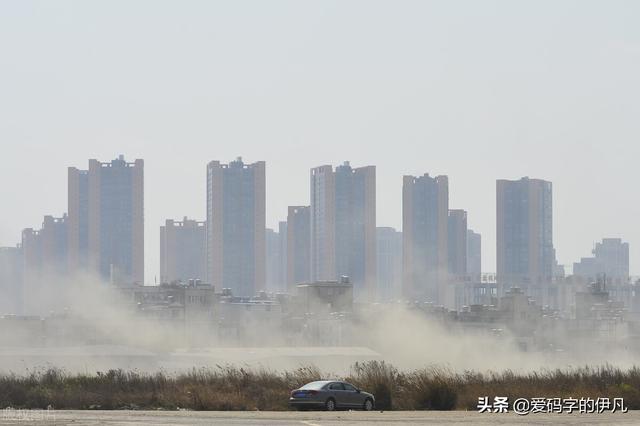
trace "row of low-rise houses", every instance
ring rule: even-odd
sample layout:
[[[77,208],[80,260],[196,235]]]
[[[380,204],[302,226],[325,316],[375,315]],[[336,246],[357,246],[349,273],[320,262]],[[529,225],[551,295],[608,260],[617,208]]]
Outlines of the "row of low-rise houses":
[[[79,345],[128,345],[157,350],[175,350],[179,348],[253,346],[370,346],[375,339],[381,322],[398,320],[393,314],[398,309],[412,311],[453,333],[470,333],[491,335],[512,339],[526,351],[571,350],[571,345],[601,345],[633,352],[640,350],[640,319],[635,292],[627,303],[613,299],[605,282],[583,283],[562,283],[571,294],[569,307],[563,311],[537,302],[518,287],[512,287],[501,296],[489,295],[484,303],[473,303],[454,310],[428,302],[354,303],[353,285],[345,277],[340,281],[323,281],[298,285],[294,294],[260,292],[252,297],[235,296],[231,289],[216,289],[195,279],[185,283],[154,286],[128,286],[112,288],[118,295],[119,308],[106,315],[66,311],[40,316],[0,316],[0,332],[7,336],[6,347],[71,347]],[[385,324],[385,328],[403,326],[399,324]]]
[[[472,304],[457,310],[449,310],[430,304],[413,304],[412,309],[423,312],[429,318],[438,320],[452,331],[482,333],[508,338],[516,342],[521,349],[536,351],[555,351],[572,352],[579,348],[591,351],[600,351],[613,353],[617,351],[637,354],[640,349],[640,321],[638,301],[635,294],[627,301],[615,300],[602,281],[589,284],[564,283],[565,302],[572,303],[563,311],[547,305],[543,305],[530,297],[520,287],[511,287],[502,297],[490,296],[487,304]]]
[[[180,283],[194,278],[218,288],[229,288],[238,296],[249,297],[260,291],[290,293],[301,283],[337,280],[347,275],[354,286],[354,299],[367,302],[398,300],[426,301],[453,309],[467,303],[470,290],[475,298],[488,290],[501,297],[509,287],[516,286],[541,303],[552,303],[558,290],[553,283],[565,274],[557,262],[553,244],[552,183],[538,179],[498,180],[496,185],[497,205],[497,271],[493,288],[483,285],[481,270],[481,236],[469,228],[467,211],[449,207],[449,181],[447,176],[404,176],[402,183],[402,233],[392,228],[376,227],[376,166],[354,167],[348,162],[335,167],[327,165],[310,169],[309,204],[288,207],[286,221],[280,222],[277,230],[265,228],[265,162],[246,164],[239,158],[227,164],[214,161],[207,164],[206,220],[167,220],[160,230],[160,283]],[[19,246],[0,250],[0,282],[7,297],[2,310],[21,305],[28,314],[41,302],[33,296],[49,285],[54,277],[65,277],[79,273],[119,286],[144,284],[144,161],[128,162],[121,156],[107,163],[90,160],[88,170],[68,169],[68,212],[60,217],[45,216],[41,229],[24,229]],[[605,239],[595,247],[593,258],[584,258],[574,265],[574,274],[592,279],[605,275],[607,280],[622,284],[628,282],[628,244],[616,239]]]
[[[110,309],[85,310],[66,308],[40,316],[0,315],[0,330],[7,338],[4,343],[8,346],[72,346],[92,344],[148,346],[163,349],[189,346],[236,345],[275,345],[340,343],[335,340],[327,341],[317,340],[318,327],[337,325],[354,311],[353,287],[346,277],[339,281],[325,281],[298,285],[294,294],[275,294],[262,291],[250,297],[236,295],[228,288],[217,290],[212,286],[193,279],[185,283],[164,284],[157,286],[116,286],[109,289]]]

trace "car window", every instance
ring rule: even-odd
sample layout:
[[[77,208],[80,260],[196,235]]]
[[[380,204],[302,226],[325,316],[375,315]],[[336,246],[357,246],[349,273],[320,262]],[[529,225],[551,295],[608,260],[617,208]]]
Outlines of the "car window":
[[[329,387],[330,390],[344,390],[344,387],[342,383],[332,383]]]
[[[343,385],[345,390],[350,391],[355,391],[356,389],[355,387],[347,383],[344,383]]]
[[[322,388],[323,386],[327,384],[327,382],[325,381],[317,381],[315,382],[311,382],[301,387],[300,389],[305,390],[318,390]]]

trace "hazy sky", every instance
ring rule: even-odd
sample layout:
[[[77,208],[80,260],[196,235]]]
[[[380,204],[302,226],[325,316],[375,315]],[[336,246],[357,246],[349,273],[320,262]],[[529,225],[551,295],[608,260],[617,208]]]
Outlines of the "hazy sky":
[[[228,162],[240,154],[248,162],[267,161],[267,225],[272,227],[285,218],[287,205],[309,203],[309,168],[350,160],[354,166],[377,165],[377,225],[400,227],[402,174],[448,174],[451,207],[469,210],[469,226],[483,235],[483,270],[495,271],[495,179],[528,176],[551,180],[554,185],[554,241],[559,261],[568,264],[589,254],[595,240],[605,237],[623,237],[631,244],[631,273],[640,273],[640,263],[634,259],[640,245],[639,155],[640,113],[640,2],[606,1],[219,1],[4,1],[0,1],[0,245],[15,245],[24,227],[39,227],[45,214],[60,215],[67,210],[66,167],[86,168],[89,157],[107,161],[120,154],[145,160],[146,281],[151,282],[159,269],[159,227],[166,218],[205,217],[205,164],[212,159]]]

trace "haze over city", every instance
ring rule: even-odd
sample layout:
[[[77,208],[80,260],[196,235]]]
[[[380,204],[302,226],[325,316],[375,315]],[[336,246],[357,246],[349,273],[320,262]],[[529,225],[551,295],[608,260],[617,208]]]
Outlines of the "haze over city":
[[[193,424],[487,424],[540,423],[639,424],[640,415],[640,225],[636,183],[640,181],[640,2],[627,0],[305,0],[3,0],[0,11],[0,423]]]
[[[619,237],[631,244],[631,274],[639,272],[633,249],[640,243],[639,202],[633,197],[634,183],[638,181],[637,157],[640,33],[636,23],[637,2],[563,2],[396,2],[191,2],[178,7],[173,2],[3,2],[0,15],[0,138],[2,142],[0,247],[18,243],[22,228],[40,227],[44,213],[59,216],[66,211],[67,166],[85,168],[88,157],[108,161],[120,154],[145,160],[145,281],[150,284],[159,274],[158,228],[166,218],[205,218],[206,165],[209,160],[228,162],[241,155],[247,162],[266,161],[266,223],[271,229],[286,218],[286,206],[309,204],[309,169],[350,160],[354,167],[377,166],[377,225],[401,228],[402,175],[449,175],[450,207],[468,210],[469,227],[483,235],[483,270],[495,272],[495,179],[529,177],[553,181],[554,243],[559,264],[569,265],[590,253],[594,243],[604,237]]]

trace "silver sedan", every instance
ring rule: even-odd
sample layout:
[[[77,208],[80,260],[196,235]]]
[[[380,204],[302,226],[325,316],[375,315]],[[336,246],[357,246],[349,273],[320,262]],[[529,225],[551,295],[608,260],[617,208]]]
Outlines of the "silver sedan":
[[[338,409],[362,409],[368,411],[372,410],[375,406],[375,400],[374,395],[363,391],[348,383],[340,381],[314,381],[292,391],[289,400],[289,405],[298,409],[313,408],[325,409],[331,411]]]

